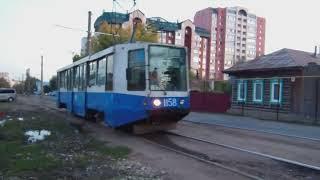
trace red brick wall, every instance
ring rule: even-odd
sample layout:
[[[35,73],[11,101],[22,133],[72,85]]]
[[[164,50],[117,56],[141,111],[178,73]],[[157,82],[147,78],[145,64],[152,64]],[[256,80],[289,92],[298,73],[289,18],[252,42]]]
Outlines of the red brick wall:
[[[226,27],[226,9],[224,8],[217,8],[217,16],[216,41],[216,51],[215,70],[215,80],[223,80],[223,76],[224,64],[225,44],[225,40],[226,32],[225,33]],[[217,62],[220,61],[220,63]],[[220,47],[220,52],[219,50]]]
[[[256,39],[257,37],[256,46],[256,56],[258,57],[265,54],[265,32],[266,20],[264,18],[258,17],[257,20],[257,35]],[[259,49],[260,47],[260,51]]]
[[[210,74],[209,75],[210,71],[210,65],[211,49],[211,38],[206,38],[207,42],[206,49],[207,47],[206,51],[207,49],[206,54],[206,77],[205,75],[206,80],[209,80]]]
[[[195,26],[203,28],[211,32],[212,22],[212,17],[213,9],[211,8],[207,8],[202,10],[201,10],[197,12],[196,13],[194,17],[194,22]]]
[[[195,26],[200,27],[205,29],[211,33],[212,31],[211,26],[212,28],[212,17],[213,9],[211,8],[207,8],[197,12],[194,17],[194,22]],[[207,52],[202,52],[205,53],[206,53],[206,71],[204,72],[205,74],[205,79],[209,79],[210,65],[210,58],[211,52],[210,54],[211,44],[211,38],[207,38],[207,45],[206,43]]]

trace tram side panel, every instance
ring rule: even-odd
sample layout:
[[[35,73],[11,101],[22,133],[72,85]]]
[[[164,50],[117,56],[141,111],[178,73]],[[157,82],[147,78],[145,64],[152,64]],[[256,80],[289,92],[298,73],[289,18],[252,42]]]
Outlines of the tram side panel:
[[[72,100],[73,106],[73,113],[79,116],[84,117],[86,113],[85,110],[85,98],[86,92],[73,92],[73,102]]]

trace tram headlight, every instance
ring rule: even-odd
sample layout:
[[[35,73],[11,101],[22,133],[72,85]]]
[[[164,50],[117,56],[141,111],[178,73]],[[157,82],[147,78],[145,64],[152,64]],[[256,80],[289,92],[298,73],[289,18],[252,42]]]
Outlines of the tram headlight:
[[[157,107],[158,107],[162,104],[161,103],[160,99],[154,99],[153,101],[153,105]]]

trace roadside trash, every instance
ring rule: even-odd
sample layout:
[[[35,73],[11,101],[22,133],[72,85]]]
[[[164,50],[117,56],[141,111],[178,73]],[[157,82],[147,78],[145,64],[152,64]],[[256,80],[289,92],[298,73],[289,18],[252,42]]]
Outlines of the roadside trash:
[[[0,126],[3,127],[6,121],[7,120],[4,120],[0,121]]]
[[[23,121],[24,119],[21,117],[18,118],[19,121]]]
[[[40,141],[44,140],[46,136],[50,136],[51,134],[51,132],[46,130],[40,130],[42,131],[34,130],[33,131],[31,130],[26,132],[25,131],[25,136],[29,136],[27,141],[29,142],[27,143],[34,143],[40,140]]]

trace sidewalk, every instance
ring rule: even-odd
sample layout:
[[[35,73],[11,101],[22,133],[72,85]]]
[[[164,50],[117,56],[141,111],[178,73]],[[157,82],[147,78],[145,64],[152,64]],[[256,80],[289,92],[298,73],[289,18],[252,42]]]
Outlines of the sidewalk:
[[[305,125],[295,124],[280,122],[260,120],[254,118],[241,116],[235,116],[224,114],[215,114],[203,113],[191,112],[188,116],[183,119],[186,121],[208,124],[217,125],[235,128],[264,132],[285,135],[289,136],[300,137],[320,141],[320,126],[311,126]]]

